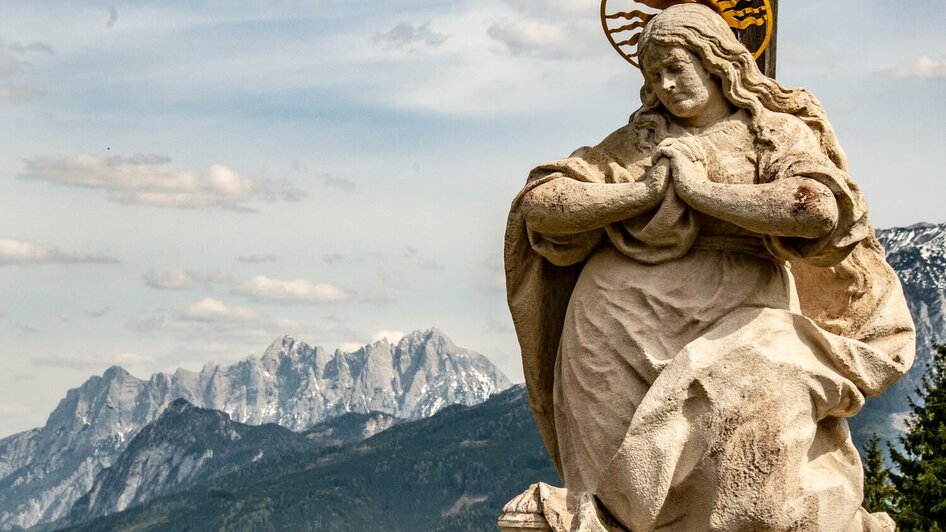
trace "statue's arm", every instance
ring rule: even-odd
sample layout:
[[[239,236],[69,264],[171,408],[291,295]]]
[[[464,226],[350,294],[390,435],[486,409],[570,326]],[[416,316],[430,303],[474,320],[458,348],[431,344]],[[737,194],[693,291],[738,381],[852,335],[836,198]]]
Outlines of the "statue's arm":
[[[801,177],[792,177],[765,184],[725,184],[675,177],[675,188],[682,200],[697,210],[757,233],[785,237],[820,238],[830,233],[837,226],[839,214],[838,206],[834,195],[828,187],[812,179]]]
[[[669,162],[663,161],[652,167],[643,181],[626,183],[608,183],[584,182],[566,178],[554,179],[531,189],[523,195],[521,205],[522,211],[527,223],[532,230],[549,235],[572,235],[594,230],[644,213],[658,205],[664,196],[669,182]]]

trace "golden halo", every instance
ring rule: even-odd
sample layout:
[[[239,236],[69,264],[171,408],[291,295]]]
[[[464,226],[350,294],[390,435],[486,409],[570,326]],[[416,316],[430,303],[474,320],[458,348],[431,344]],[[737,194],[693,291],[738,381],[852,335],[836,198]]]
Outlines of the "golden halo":
[[[760,47],[752,52],[755,59],[759,58],[769,45],[774,31],[774,23],[773,12],[770,0],[624,0],[624,3],[636,4],[659,10],[663,10],[673,5],[687,3],[698,3],[714,9],[734,31],[741,31],[764,27],[765,34]],[[608,40],[617,53],[634,66],[639,69],[637,45],[643,28],[656,14],[634,9],[627,11],[609,11],[609,0],[601,0],[600,15],[603,30]],[[621,3],[620,0],[612,0],[612,3]]]

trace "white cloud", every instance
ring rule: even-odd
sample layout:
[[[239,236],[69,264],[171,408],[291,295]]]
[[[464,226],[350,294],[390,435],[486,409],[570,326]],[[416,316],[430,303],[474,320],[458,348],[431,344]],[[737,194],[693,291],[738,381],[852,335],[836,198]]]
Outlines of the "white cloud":
[[[912,416],[908,413],[895,413],[888,416],[892,427],[901,432],[909,432],[909,422]]]
[[[300,280],[287,281],[272,279],[262,275],[257,275],[251,279],[238,285],[233,288],[233,293],[257,299],[312,303],[326,303],[344,301],[348,295],[341,289],[333,285],[326,283],[315,284],[306,280]]]
[[[267,342],[285,332],[282,328],[288,323],[276,321],[252,308],[231,305],[214,298],[204,298],[176,311],[160,310],[146,316],[133,319],[127,324],[131,329],[143,333],[166,332],[191,344],[196,341],[201,344],[201,348],[210,343],[216,343],[228,345],[254,345]]]
[[[223,273],[210,271],[206,272],[180,269],[154,269],[143,274],[143,280],[149,286],[156,289],[183,290],[202,288],[206,289],[214,284],[229,282],[229,276]]]
[[[587,32],[582,32],[579,28],[569,25],[561,25],[533,19],[524,19],[508,22],[497,22],[490,26],[487,31],[488,35],[494,40],[503,44],[512,54],[531,54],[538,55],[548,58],[564,58],[583,54],[587,49],[591,41]]]
[[[338,345],[338,349],[345,353],[351,353],[357,351],[363,347],[364,347],[364,344],[356,342],[343,342]]]
[[[295,201],[304,197],[304,193],[281,183],[246,179],[224,165],[214,163],[204,175],[176,168],[168,157],[153,155],[138,155],[130,157],[103,157],[82,154],[66,157],[40,157],[26,160],[26,170],[19,177],[23,179],[39,180],[61,185],[107,190],[109,200],[120,203],[191,209],[202,208],[220,208],[238,210],[248,210],[245,204],[252,201]]]
[[[890,71],[896,79],[908,79],[931,80],[937,81],[946,80],[946,59],[935,59],[928,56],[921,56],[917,61],[911,64],[897,66]]]
[[[116,259],[103,255],[80,255],[63,252],[55,247],[12,239],[0,239],[0,266],[7,265],[60,264],[75,264],[86,263],[105,264],[118,263]]]
[[[227,305],[221,301],[211,298],[205,298],[188,306],[179,314],[179,318],[186,321],[202,322],[207,323],[218,323],[222,322],[227,323],[252,321],[259,318],[259,313],[252,309],[243,307],[232,307]]]
[[[417,26],[406,23],[400,23],[387,32],[376,34],[373,39],[378,45],[395,48],[412,48],[422,46],[439,46],[446,40],[446,36],[431,30],[429,21],[425,23]]]
[[[404,336],[404,333],[402,331],[392,330],[381,330],[376,333],[372,338],[372,342],[377,342],[382,340],[386,340],[390,343],[395,344],[401,340]]]

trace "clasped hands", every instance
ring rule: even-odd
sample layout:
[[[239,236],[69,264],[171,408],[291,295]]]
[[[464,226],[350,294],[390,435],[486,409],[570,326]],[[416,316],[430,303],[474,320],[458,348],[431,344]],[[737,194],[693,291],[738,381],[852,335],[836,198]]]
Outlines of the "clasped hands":
[[[705,168],[706,156],[704,149],[698,139],[694,137],[666,139],[659,144],[652,157],[652,166],[645,180],[651,190],[657,198],[663,198],[671,182],[677,195],[686,202],[699,194],[700,185],[710,182]]]

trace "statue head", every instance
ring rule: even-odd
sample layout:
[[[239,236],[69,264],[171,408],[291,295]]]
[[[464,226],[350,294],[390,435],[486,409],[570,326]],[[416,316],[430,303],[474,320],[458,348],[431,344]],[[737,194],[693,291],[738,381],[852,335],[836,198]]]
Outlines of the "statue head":
[[[747,109],[754,114],[761,111],[764,106],[757,93],[767,78],[760,72],[750,52],[738,40],[729,26],[717,12],[700,4],[680,4],[669,7],[650,21],[642,32],[639,44],[641,66],[645,76],[641,96],[644,107],[657,108],[662,104],[660,97],[661,87],[655,85],[655,78],[647,73],[654,64],[671,54],[679,54],[683,50],[698,61],[697,70],[704,70],[711,75],[714,86],[706,88],[711,92],[719,90],[732,105]],[[674,114],[674,109],[664,109]]]
[[[751,52],[740,42],[724,19],[714,10],[701,4],[688,3],[671,6],[649,21],[641,34],[638,46],[642,69],[645,73],[641,96],[642,106],[632,117],[632,122],[650,133],[644,137],[654,138],[653,134],[664,128],[669,115],[678,116],[679,109],[668,108],[660,99],[660,87],[655,87],[655,79],[647,74],[648,63],[667,54],[685,52],[710,76],[707,88],[710,92],[717,90],[734,107],[748,110],[751,117],[750,128],[755,137],[758,148],[763,151],[775,148],[774,134],[770,122],[771,113],[785,113],[798,116],[811,128],[821,142],[823,150],[839,167],[846,168],[846,160],[820,104],[809,92],[803,89],[787,89],[760,71]]]

